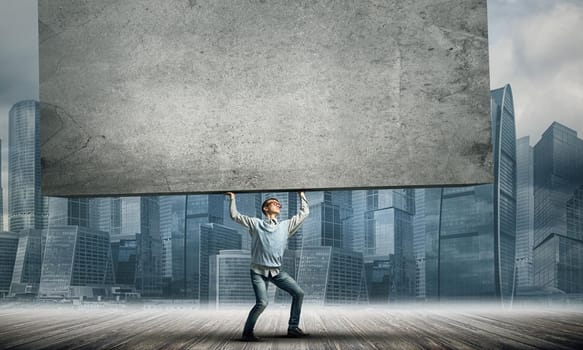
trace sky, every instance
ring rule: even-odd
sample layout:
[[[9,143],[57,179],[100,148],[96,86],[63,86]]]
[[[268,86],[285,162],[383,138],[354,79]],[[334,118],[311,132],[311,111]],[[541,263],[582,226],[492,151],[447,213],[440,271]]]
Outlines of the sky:
[[[490,88],[495,89],[510,83],[513,92],[517,132],[517,137],[530,136],[530,142],[533,146],[552,122],[557,121],[577,131],[580,138],[583,138],[583,35],[583,0],[488,0],[489,55],[490,59]],[[8,206],[7,197],[8,115],[11,105],[26,98],[38,100],[38,63],[37,0],[0,0],[0,138],[2,142],[2,186],[4,190],[4,208],[6,213]],[[4,221],[6,228],[8,222],[5,214]]]

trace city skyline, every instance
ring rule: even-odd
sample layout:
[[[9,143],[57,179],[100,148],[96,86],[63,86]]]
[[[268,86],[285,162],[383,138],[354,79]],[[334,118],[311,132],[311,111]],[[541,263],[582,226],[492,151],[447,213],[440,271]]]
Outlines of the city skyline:
[[[535,226],[524,233],[535,237],[535,283],[520,284],[514,254],[517,191],[515,173],[518,163],[511,89],[506,85],[491,92],[496,184],[428,189],[374,189],[350,191],[307,191],[311,214],[303,225],[303,240],[287,247],[298,249],[284,254],[284,267],[311,291],[309,301],[319,304],[413,301],[498,300],[504,305],[511,305],[514,297],[545,296],[550,292],[582,295],[583,270],[580,266],[583,228],[583,141],[575,131],[559,123],[553,123],[545,132],[545,136],[534,149],[534,180]],[[17,251],[12,247],[2,253],[6,256],[16,254],[14,280],[10,293],[51,295],[69,297],[111,295],[108,288],[115,287],[147,297],[190,298],[201,302],[215,299],[209,294],[209,259],[223,250],[240,250],[247,231],[232,229],[227,214],[228,202],[223,194],[184,196],[168,196],[163,208],[157,196],[109,198],[49,198],[48,229],[27,228],[21,233]],[[287,218],[297,210],[297,196],[293,193],[240,194],[242,213],[259,217],[258,209],[264,199],[274,195],[283,199],[282,217]],[[114,282],[90,286],[84,284],[107,266],[106,257],[113,256]],[[557,263],[559,274],[541,273],[547,263],[537,266],[536,262],[552,257],[554,249],[560,249],[561,260]],[[89,239],[112,245],[110,255],[106,245],[81,248]],[[285,296],[272,291],[270,300],[285,301]],[[188,266],[188,279],[184,283],[182,266]],[[33,276],[41,270],[40,283],[32,281]],[[183,251],[184,228],[189,249]],[[80,261],[90,256],[97,263]],[[81,273],[69,274],[72,265]],[[528,153],[520,152],[522,159],[528,161]],[[528,205],[533,198],[521,201],[521,205]],[[163,267],[163,256],[171,256]],[[93,269],[89,275],[81,266]],[[74,266],[68,257],[76,256]],[[162,238],[170,241],[163,248]],[[566,239],[574,242],[568,248]],[[517,261],[526,258],[522,252]],[[52,270],[46,270],[47,259]]]

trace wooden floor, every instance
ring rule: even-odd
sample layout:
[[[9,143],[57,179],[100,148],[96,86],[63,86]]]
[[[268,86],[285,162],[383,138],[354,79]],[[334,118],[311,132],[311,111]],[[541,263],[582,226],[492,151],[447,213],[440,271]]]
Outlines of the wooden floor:
[[[285,337],[289,312],[287,307],[270,305],[258,321],[255,334],[265,339],[260,343],[244,343],[239,340],[248,309],[243,308],[228,310],[203,310],[162,307],[153,308],[141,307],[134,308],[106,307],[97,308],[64,306],[60,308],[34,307],[0,307],[0,349],[295,349],[492,349],[503,348],[530,349],[534,348],[555,349],[583,349],[583,310],[531,309],[510,310],[492,309],[404,309],[366,306],[358,309],[336,307],[324,308],[304,307],[300,326],[312,335],[307,339],[291,339]]]

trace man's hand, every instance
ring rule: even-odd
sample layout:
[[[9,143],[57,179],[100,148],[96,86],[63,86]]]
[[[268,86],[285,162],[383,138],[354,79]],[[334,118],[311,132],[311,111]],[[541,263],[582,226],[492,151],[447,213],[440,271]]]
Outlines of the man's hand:
[[[230,201],[231,200],[234,200],[235,198],[235,194],[232,192],[226,192],[225,195],[229,196]]]

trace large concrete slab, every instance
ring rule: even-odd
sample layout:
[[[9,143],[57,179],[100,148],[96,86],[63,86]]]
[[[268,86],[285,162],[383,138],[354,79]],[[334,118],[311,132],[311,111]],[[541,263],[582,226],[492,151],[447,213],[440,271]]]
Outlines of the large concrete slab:
[[[370,0],[366,1],[202,0],[165,1],[151,0],[39,0],[42,185],[45,195],[94,195],[234,191],[394,187],[484,183],[492,180],[486,0]]]

